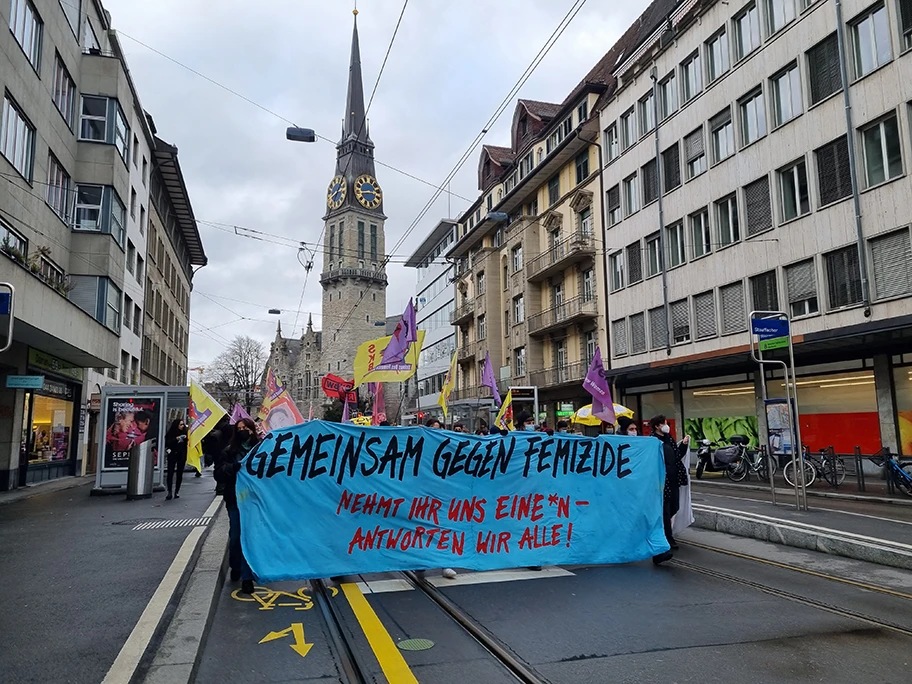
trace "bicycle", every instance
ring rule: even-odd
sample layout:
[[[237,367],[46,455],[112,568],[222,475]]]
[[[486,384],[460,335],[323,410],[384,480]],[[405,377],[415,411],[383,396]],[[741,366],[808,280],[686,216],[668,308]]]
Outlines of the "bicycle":
[[[901,463],[895,455],[890,455],[881,459],[870,459],[877,465],[886,468],[886,474],[888,481],[892,482],[894,487],[907,496],[912,497],[912,462]]]
[[[809,448],[805,446],[802,450],[801,462],[803,466],[805,486],[809,488],[820,475],[826,482],[835,487],[841,485],[846,476],[846,469],[843,459],[832,454],[826,449],[821,449],[821,458],[811,455]],[[789,486],[795,487],[795,467],[793,461],[789,461],[783,469],[783,475]]]
[[[731,481],[735,482],[739,482],[750,476],[750,473],[756,474],[761,481],[769,481],[771,471],[773,476],[777,472],[778,466],[775,459],[770,456],[764,458],[764,454],[758,450],[746,450],[746,449],[739,461],[726,470],[726,474]]]

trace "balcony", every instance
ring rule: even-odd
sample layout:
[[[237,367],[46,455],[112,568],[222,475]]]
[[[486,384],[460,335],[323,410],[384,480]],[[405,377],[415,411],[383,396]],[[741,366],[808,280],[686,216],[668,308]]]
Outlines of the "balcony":
[[[328,271],[322,273],[320,279],[321,285],[339,279],[348,278],[364,280],[386,286],[387,284],[387,277],[385,273],[379,270],[360,268],[349,268],[338,268]]]
[[[474,300],[468,300],[454,309],[453,313],[451,316],[451,325],[457,325],[469,321],[474,315],[475,304]]]
[[[531,372],[530,377],[531,384],[543,388],[557,387],[562,385],[571,384],[581,384],[588,370],[588,365],[583,361]]]
[[[458,362],[468,361],[476,356],[478,348],[478,342],[470,342],[459,347],[457,351],[457,358]]]
[[[593,296],[586,298],[581,296],[566,301],[539,314],[532,316],[527,319],[529,335],[542,335],[551,330],[567,326],[575,322],[599,316],[598,315],[597,297]]]
[[[575,263],[594,258],[595,252],[595,237],[590,233],[577,232],[548,249],[530,261],[526,269],[529,282],[540,281],[562,271]]]

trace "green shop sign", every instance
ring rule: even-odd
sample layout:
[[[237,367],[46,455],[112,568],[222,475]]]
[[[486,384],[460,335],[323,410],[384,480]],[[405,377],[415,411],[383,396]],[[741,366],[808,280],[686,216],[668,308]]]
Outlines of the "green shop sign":
[[[33,348],[29,349],[28,365],[33,368],[48,371],[60,376],[66,377],[83,383],[84,378],[84,370],[68,362]]]

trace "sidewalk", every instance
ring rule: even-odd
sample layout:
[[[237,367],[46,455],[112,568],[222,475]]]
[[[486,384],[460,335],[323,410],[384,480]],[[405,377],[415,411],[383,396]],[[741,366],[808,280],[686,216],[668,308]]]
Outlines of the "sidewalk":
[[[798,511],[794,504],[794,497],[779,496],[777,505],[758,498],[750,498],[748,493],[720,489],[716,493],[703,483],[695,483],[692,491],[695,526],[720,532],[763,540],[900,568],[912,569],[912,508],[868,502],[826,500],[826,506],[820,505],[823,501],[808,497],[809,511]]]

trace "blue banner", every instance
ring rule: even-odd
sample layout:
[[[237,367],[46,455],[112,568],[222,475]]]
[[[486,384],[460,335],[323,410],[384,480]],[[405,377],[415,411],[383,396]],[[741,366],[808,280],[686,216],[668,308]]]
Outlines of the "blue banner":
[[[506,436],[477,436],[421,427],[369,427],[314,421],[270,433],[242,464],[237,483],[243,551],[259,582],[315,578],[364,573],[449,567],[485,570],[538,565],[626,563],[646,559],[669,549],[662,526],[663,460],[661,442],[653,437],[604,436],[593,438],[564,434],[513,432]]]

